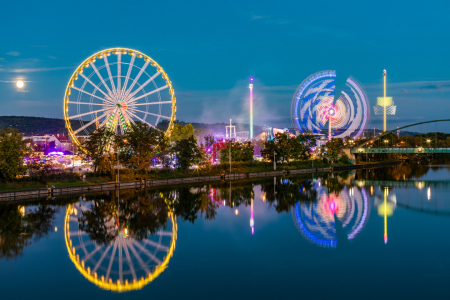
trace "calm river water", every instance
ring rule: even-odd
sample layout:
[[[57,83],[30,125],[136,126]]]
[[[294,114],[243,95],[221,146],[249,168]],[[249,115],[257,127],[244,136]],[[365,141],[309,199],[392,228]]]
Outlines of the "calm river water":
[[[446,297],[450,270],[450,239],[446,233],[450,228],[450,166],[401,165],[393,167],[300,177],[267,178],[256,180],[142,190],[136,190],[56,198],[38,202],[0,204],[0,294],[2,299],[141,299],[284,299],[290,298],[315,299],[410,299]]]

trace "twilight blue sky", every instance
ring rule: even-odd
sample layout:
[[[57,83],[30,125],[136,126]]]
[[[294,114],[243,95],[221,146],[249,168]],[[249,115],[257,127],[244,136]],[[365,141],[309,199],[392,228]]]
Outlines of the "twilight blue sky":
[[[390,118],[388,127],[447,117],[450,106],[450,1],[184,1],[6,1],[1,4],[0,33],[0,101],[2,108],[0,115],[18,115],[62,118],[63,95],[68,80],[75,69],[85,58],[102,49],[114,47],[125,47],[142,51],[156,60],[166,71],[172,80],[177,97],[178,119],[186,121],[215,122],[232,119],[248,123],[247,92],[248,78],[255,77],[255,124],[280,126],[290,126],[290,103],[296,87],[310,74],[327,69],[336,70],[339,80],[344,81],[350,74],[360,81],[368,94],[371,106],[382,93],[382,72],[384,68],[388,70],[388,96],[393,96],[397,107],[397,115]],[[26,89],[17,90],[13,82],[19,79],[26,80]],[[381,119],[372,115],[370,127],[381,128]]]

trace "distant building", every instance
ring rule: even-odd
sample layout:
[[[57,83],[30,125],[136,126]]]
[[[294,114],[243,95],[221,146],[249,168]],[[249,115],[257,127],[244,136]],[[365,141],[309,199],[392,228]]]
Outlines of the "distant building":
[[[28,140],[27,146],[28,146],[34,149],[38,149],[47,150],[50,152],[56,151],[61,152],[68,151],[72,152],[73,148],[72,141],[68,137],[63,134],[52,134],[54,135],[34,136],[23,136],[23,140]]]
[[[48,140],[48,144],[52,144],[53,141],[55,144],[55,151],[59,151],[61,152],[68,151],[72,152],[72,142],[69,138],[62,134],[54,134],[53,136],[52,134]],[[49,151],[53,151],[53,149],[49,149]]]

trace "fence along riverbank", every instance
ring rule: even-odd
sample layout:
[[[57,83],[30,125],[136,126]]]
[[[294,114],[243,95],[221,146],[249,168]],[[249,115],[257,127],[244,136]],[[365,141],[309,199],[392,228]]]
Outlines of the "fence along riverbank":
[[[24,200],[61,196],[81,194],[130,189],[162,186],[166,186],[195,183],[215,182],[223,180],[227,181],[267,177],[293,175],[320,173],[324,173],[336,171],[378,167],[401,164],[400,160],[399,161],[388,162],[373,164],[358,165],[321,168],[315,168],[292,170],[288,170],[242,173],[235,173],[218,175],[163,179],[148,180],[125,182],[117,182],[79,186],[54,188],[52,194],[48,192],[47,188],[31,190],[8,192],[0,193],[0,202],[4,202]]]

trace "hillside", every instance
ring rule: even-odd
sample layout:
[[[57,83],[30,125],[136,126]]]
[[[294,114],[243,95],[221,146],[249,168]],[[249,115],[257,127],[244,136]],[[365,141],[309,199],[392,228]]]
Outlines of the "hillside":
[[[62,134],[67,133],[65,126],[65,121],[62,119],[45,118],[37,117],[13,116],[0,116],[0,129],[6,129],[10,127],[17,130],[25,135],[34,135],[57,134],[57,133]],[[72,128],[75,130],[81,126],[79,121],[71,121]],[[94,125],[90,127],[92,129],[96,126]]]
[[[36,117],[16,116],[0,116],[0,129],[6,129],[10,127],[17,130],[25,135],[62,134],[67,133],[64,120],[60,119]],[[223,123],[215,123],[213,124],[199,123],[191,123],[195,129],[208,129],[217,134],[225,134],[225,127],[229,124]],[[249,131],[249,124],[235,123],[232,124],[236,126],[236,132],[245,131]],[[254,125],[254,136],[256,137],[261,134],[263,129],[261,125]],[[401,131],[400,136],[410,135],[414,136],[418,134],[417,132]],[[75,130],[81,126],[78,120],[71,121],[72,127]],[[158,128],[167,128],[168,124],[168,121],[163,121],[158,124]],[[366,135],[373,135],[373,130],[366,130]],[[185,122],[177,120],[175,124],[185,125]],[[90,126],[89,130],[95,129],[95,125],[94,124]],[[381,133],[380,129],[375,131],[377,135]]]
[[[63,119],[58,119],[37,117],[15,116],[0,116],[0,129],[6,129],[10,127],[17,130],[25,135],[30,135],[61,134],[66,134],[67,132],[65,127],[65,123]],[[191,123],[195,129],[209,129],[213,131],[217,134],[221,133],[225,134],[225,127],[229,124],[221,123],[210,124],[198,123]],[[249,124],[232,124],[236,126],[236,132],[245,131],[249,131]],[[262,126],[254,126],[254,134],[255,136],[262,133]],[[81,126],[78,120],[71,121],[72,128],[75,130]],[[164,121],[157,126],[160,128],[167,128],[168,122]],[[176,124],[184,125],[188,123],[180,121],[176,121]],[[94,123],[90,128],[90,130],[95,129]]]

